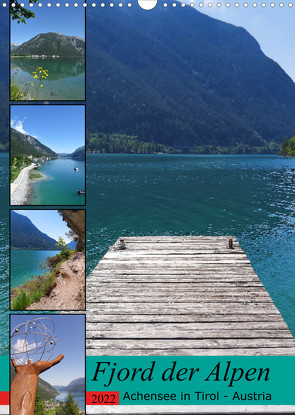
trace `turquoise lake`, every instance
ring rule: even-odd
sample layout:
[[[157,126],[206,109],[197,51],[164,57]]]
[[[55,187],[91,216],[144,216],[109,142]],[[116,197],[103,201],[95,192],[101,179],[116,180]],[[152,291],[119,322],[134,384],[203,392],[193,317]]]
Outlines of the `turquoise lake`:
[[[48,176],[50,180],[38,181],[32,183],[32,191],[28,203],[32,205],[85,205],[85,195],[80,195],[76,192],[80,189],[85,189],[85,161],[78,161],[62,158],[53,160],[42,165],[38,170]],[[78,171],[73,170],[75,166],[78,167]]]
[[[88,274],[120,235],[236,235],[256,271],[295,336],[295,273],[294,268],[295,246],[295,159],[272,156],[197,156],[175,155],[88,155],[87,160],[87,267]],[[0,199],[1,205],[0,234],[0,269],[1,273],[0,298],[8,310],[8,157],[0,154]],[[0,315],[2,331],[1,336],[7,335],[8,325],[8,313]],[[6,345],[2,342],[2,355]]]
[[[41,268],[41,263],[45,264],[47,257],[52,257],[61,252],[60,251],[46,250],[11,250],[11,262],[10,267],[11,288],[14,288],[23,284],[29,280],[31,276],[44,275],[48,270],[48,268]]]
[[[13,57],[11,60],[11,77],[14,77],[13,82],[17,83],[21,90],[27,90],[31,97],[35,97],[36,93],[36,85],[39,81],[34,78],[33,72],[40,67],[48,71],[48,77],[42,82],[43,88],[41,88],[37,100],[85,100],[85,58],[43,58]],[[32,88],[31,83],[35,83]]]

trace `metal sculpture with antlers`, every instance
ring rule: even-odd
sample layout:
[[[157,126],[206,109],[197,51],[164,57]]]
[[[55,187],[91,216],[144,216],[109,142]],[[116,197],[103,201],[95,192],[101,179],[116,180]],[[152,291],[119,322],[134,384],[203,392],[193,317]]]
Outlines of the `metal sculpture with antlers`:
[[[34,415],[34,410],[38,378],[39,374],[47,370],[61,361],[65,357],[61,354],[56,358],[50,361],[55,349],[56,341],[54,337],[55,326],[53,320],[49,318],[44,317],[34,319],[18,325],[12,330],[11,337],[11,360],[16,372],[15,376],[11,384],[11,415]],[[43,360],[45,357],[47,360]]]

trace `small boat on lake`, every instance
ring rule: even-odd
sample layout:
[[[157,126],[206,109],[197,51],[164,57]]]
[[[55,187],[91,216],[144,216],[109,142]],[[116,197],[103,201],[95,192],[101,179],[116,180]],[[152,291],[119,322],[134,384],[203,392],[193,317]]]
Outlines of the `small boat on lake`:
[[[78,167],[76,165],[74,168],[75,171],[78,171]]]
[[[87,192],[85,190],[81,189],[80,189],[76,192],[79,194],[84,194]]]

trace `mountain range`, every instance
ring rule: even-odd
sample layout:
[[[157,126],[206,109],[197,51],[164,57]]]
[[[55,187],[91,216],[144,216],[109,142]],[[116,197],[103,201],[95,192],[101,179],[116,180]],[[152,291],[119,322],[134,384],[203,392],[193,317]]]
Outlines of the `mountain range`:
[[[44,156],[53,158],[57,158],[59,156],[55,152],[48,147],[44,145],[34,137],[19,132],[11,127],[10,139],[11,141],[11,147],[10,149],[12,157],[14,157],[19,154],[31,155],[35,157],[40,157]]]
[[[50,33],[42,33],[37,35],[31,39],[18,46],[14,46],[11,50],[11,56],[29,56],[38,55],[66,57],[80,57],[85,56],[85,40],[79,37],[73,36],[67,36],[60,33],[48,32]]]
[[[254,152],[258,150],[275,152],[284,140],[294,136],[295,126],[295,88],[292,80],[277,63],[263,53],[257,41],[244,29],[209,17],[188,6],[175,8],[158,6],[149,12],[143,11],[135,3],[132,8],[92,8],[87,11],[87,129],[93,140],[93,152],[96,147],[95,135],[99,138],[102,132],[108,140],[111,135],[122,136],[122,140],[129,139],[155,143],[185,151],[199,150],[207,152],[209,147],[217,148],[222,146],[230,150]],[[2,70],[0,76],[0,95],[8,99],[7,71],[9,30],[6,17],[3,12],[0,17],[0,63]],[[8,134],[5,127],[8,123],[8,109],[4,98],[0,103],[0,117],[1,149],[7,148]]]
[[[70,154],[66,153],[58,153],[59,156],[65,158],[72,158],[76,160],[85,160],[85,146],[80,146],[82,147],[77,148],[74,152]]]
[[[173,8],[158,6],[148,13],[135,4],[132,8],[95,9],[87,10],[87,112],[87,127],[90,134],[118,134],[135,137],[139,140],[157,143],[184,151],[204,149],[208,146],[219,146],[233,148],[277,149],[283,140],[295,134],[295,84],[279,65],[263,53],[257,41],[244,29],[209,17],[189,6]]]
[[[33,224],[29,218],[16,212],[12,210],[11,213],[11,248],[16,249],[28,249],[51,250],[58,250],[55,245],[57,241],[46,234],[42,232]]]
[[[61,392],[65,392],[70,391],[76,393],[84,393],[85,391],[85,378],[78,378],[74,380],[68,385],[66,386],[58,386],[54,385],[53,387],[57,390]]]

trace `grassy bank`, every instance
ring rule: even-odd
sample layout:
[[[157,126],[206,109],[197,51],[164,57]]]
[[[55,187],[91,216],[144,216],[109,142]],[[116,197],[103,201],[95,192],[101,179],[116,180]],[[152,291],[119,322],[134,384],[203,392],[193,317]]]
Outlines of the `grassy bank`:
[[[49,274],[33,277],[31,277],[31,280],[19,287],[15,288],[11,290],[11,310],[24,310],[28,307],[33,303],[39,301],[42,297],[50,295],[51,290],[56,286],[55,279],[59,273],[59,269],[62,263],[70,259],[74,255],[75,251],[69,249],[67,257],[61,254],[57,254],[56,256],[47,258],[47,264],[51,270]]]
[[[33,170],[33,171],[30,172],[29,177],[31,180],[35,180],[40,179],[43,177],[42,174]]]
[[[15,157],[11,157],[10,172],[10,182],[12,183],[18,176],[23,168],[30,166],[32,163],[31,159],[30,159],[26,156],[22,154],[20,154]]]

